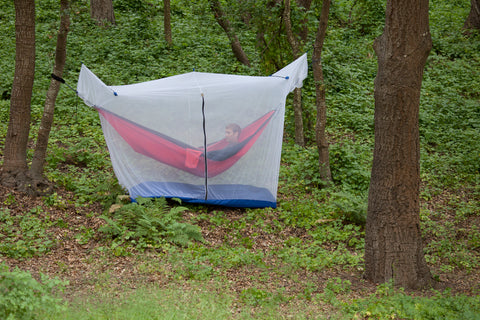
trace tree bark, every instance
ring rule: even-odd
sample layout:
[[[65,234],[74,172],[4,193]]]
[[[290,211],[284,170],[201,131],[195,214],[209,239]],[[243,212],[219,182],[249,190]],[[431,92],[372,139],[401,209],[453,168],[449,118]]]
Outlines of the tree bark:
[[[31,100],[34,80],[35,66],[35,0],[15,0],[15,4],[16,18],[15,22],[16,38],[16,51],[14,81],[13,82],[10,106],[10,118],[5,142],[3,170],[1,176],[1,183],[6,186],[11,187],[23,187],[26,181],[26,175],[28,169],[26,159],[31,116]]]
[[[164,0],[164,33],[165,39],[168,45],[171,46],[173,42],[172,40],[171,21],[171,13],[170,0]]]
[[[283,18],[285,26],[285,29],[288,41],[291,45],[294,58],[295,59],[299,57],[300,43],[299,44],[300,41],[296,39],[294,34],[293,31],[291,20],[291,4],[290,0],[284,0],[284,5]]]
[[[302,18],[301,25],[302,25],[300,33],[300,37],[304,44],[305,43],[306,43],[308,36],[308,19],[307,17],[303,19]],[[312,0],[297,0],[297,3],[299,7],[304,8],[302,9],[306,11],[310,10]]]
[[[428,16],[428,0],[387,0],[385,27],[383,33],[374,43],[374,48],[378,58],[378,72],[375,82],[375,141],[372,172],[369,191],[365,251],[365,278],[374,282],[384,282],[393,279],[395,285],[413,289],[431,286],[434,282],[424,257],[419,218],[420,155],[419,138],[419,114],[420,92],[424,67],[432,45]]]
[[[467,30],[474,29],[480,30],[480,0],[471,0],[471,7],[470,12],[464,24],[464,29],[466,29],[466,34],[470,32]]]
[[[251,66],[250,62],[241,45],[239,40],[224,13],[218,0],[209,0],[210,6],[214,14],[215,18],[217,22],[224,30],[229,38],[232,50],[235,56],[239,62],[250,67]]]
[[[91,18],[97,22],[97,25],[105,26],[106,22],[110,24],[115,24],[115,18],[113,4],[113,0],[90,0],[90,6]]]
[[[302,96],[302,92],[301,88],[295,88],[293,92],[293,107],[294,111],[295,133],[295,144],[305,148],[305,140],[303,120]]]
[[[294,111],[295,133],[295,143],[300,146],[305,147],[304,127],[303,122],[302,97],[302,92],[301,88],[297,88],[294,90],[293,107]],[[285,0],[284,3],[283,19],[284,21],[287,38],[291,46],[294,59],[298,58],[300,55],[300,42],[296,39],[292,29],[291,18],[290,14],[291,8],[290,0]]]
[[[30,170],[30,176],[36,181],[42,182],[43,172],[50,131],[53,122],[55,103],[60,87],[60,83],[52,78],[47,92],[44,110],[38,134],[36,146]],[[66,60],[66,54],[67,36],[70,23],[69,10],[69,0],[60,0],[60,23],[59,32],[57,37],[57,41],[55,59],[55,64],[53,70],[53,74],[59,77],[63,77],[63,72]]]
[[[323,70],[321,58],[322,51],[327,28],[330,4],[330,0],[323,0],[318,29],[316,35],[312,60],[313,74],[315,83],[316,97],[316,108],[317,112],[315,129],[317,149],[319,156],[319,171],[322,181],[328,183],[332,181],[329,158],[329,144],[326,135],[326,92],[324,83]]]

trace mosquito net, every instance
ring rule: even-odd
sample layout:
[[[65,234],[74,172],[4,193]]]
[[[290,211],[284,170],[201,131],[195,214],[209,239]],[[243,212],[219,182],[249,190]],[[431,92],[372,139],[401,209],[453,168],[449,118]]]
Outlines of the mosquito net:
[[[283,132],[283,124],[286,96],[294,89],[301,86],[307,75],[307,59],[305,54],[273,75],[264,77],[193,72],[146,82],[117,86],[107,86],[84,65],[82,65],[77,88],[78,94],[86,104],[98,110],[105,138],[114,170],[120,184],[127,189],[131,197],[175,197],[187,202],[211,204],[239,207],[275,207],[277,191]]]

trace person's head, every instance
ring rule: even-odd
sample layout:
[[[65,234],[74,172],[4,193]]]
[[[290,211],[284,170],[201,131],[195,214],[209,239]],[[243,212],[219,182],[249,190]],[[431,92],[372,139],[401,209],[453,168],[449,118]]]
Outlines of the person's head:
[[[228,124],[225,128],[225,139],[230,143],[237,143],[241,130],[240,126],[234,123],[230,123],[232,124]]]

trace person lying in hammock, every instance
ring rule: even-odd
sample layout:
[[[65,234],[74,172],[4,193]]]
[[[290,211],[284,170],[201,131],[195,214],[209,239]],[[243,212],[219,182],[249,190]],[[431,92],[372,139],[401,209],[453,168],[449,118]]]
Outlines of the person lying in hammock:
[[[230,144],[237,144],[238,142],[239,136],[241,132],[241,129],[239,125],[235,123],[229,123],[225,128],[225,137],[226,141]]]
[[[225,126],[225,140],[228,144],[228,145],[219,150],[215,150],[207,152],[207,158],[211,160],[220,161],[224,160],[230,157],[238,152],[246,143],[239,143],[239,136],[241,132],[241,127],[235,123],[231,123]]]

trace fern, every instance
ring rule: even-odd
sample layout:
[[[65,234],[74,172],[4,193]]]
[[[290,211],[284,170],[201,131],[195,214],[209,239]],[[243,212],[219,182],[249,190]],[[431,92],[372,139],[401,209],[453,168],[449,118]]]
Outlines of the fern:
[[[202,236],[200,227],[191,224],[181,223],[175,222],[168,227],[168,230],[171,232],[170,241],[178,245],[182,246],[186,246],[192,240],[203,242],[203,238]]]
[[[109,217],[105,215],[100,216],[105,220],[106,224],[98,230],[110,236],[118,243],[129,242],[137,247],[141,249],[152,246],[159,246],[166,242],[182,246],[186,246],[192,241],[198,241],[202,242],[203,238],[199,227],[191,224],[180,222],[182,215],[186,208],[181,206],[177,206],[169,208],[165,198],[152,199],[146,198],[137,198],[136,202],[124,206],[115,212],[113,217]]]
[[[107,223],[107,224],[99,228],[99,231],[107,234],[113,237],[119,236],[124,233],[125,230],[127,230],[125,227],[121,226],[115,221],[104,215],[101,215],[100,218],[104,219]]]

